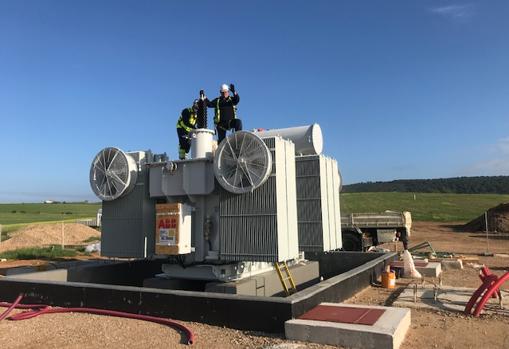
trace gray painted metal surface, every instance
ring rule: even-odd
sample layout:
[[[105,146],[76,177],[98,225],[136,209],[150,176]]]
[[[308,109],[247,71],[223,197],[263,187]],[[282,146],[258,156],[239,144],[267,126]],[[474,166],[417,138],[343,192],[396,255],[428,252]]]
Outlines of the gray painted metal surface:
[[[213,192],[215,184],[213,169],[213,164],[211,160],[207,158],[194,159],[178,161],[172,161],[164,163],[158,163],[150,166],[150,175],[149,179],[150,189],[150,196],[154,198],[159,198],[194,195],[207,195]]]
[[[155,254],[155,201],[149,197],[148,178],[148,172],[146,167],[142,166],[141,170],[138,174],[136,184],[130,193],[112,201],[103,201],[102,212],[101,254],[104,256],[115,257],[144,258]]]
[[[233,294],[257,296],[282,296],[284,293],[281,282],[277,273],[274,269],[273,270],[237,281],[227,282],[214,282],[206,284],[205,291],[210,292],[228,293]],[[310,261],[303,261],[290,267],[291,273],[298,290],[319,282],[319,267],[318,262]]]

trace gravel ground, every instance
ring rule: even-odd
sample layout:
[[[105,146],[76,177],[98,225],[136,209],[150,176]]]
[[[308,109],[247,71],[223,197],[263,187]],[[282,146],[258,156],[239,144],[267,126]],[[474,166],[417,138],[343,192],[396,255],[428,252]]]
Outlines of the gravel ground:
[[[83,314],[48,314],[30,320],[18,321],[0,321],[0,338],[1,348],[99,348],[103,347],[116,348],[190,348],[184,344],[185,336],[178,331],[161,325],[134,320]],[[235,330],[191,322],[185,322],[195,334],[195,344],[192,348],[293,348],[332,348],[334,347],[286,341],[283,334],[272,334]]]
[[[161,325],[132,320],[82,314],[51,314],[24,321],[0,321],[0,348],[98,348],[104,347],[123,348],[185,348],[182,334],[175,330]],[[467,317],[461,314],[412,309],[412,324],[401,349],[420,348],[509,348],[509,318],[497,316],[482,316],[478,318]],[[308,348],[333,348],[314,344],[285,341],[283,334],[270,334],[257,332],[241,331],[191,322],[183,322],[193,330],[196,336],[195,348],[258,348],[285,349]],[[457,232],[454,226],[441,224],[416,222],[411,245],[426,240],[431,241],[437,250],[461,253],[479,253],[485,251],[484,239],[477,234]],[[410,281],[399,278],[397,290],[389,290],[376,287],[370,287],[349,300],[350,303],[391,305],[400,288]],[[479,283],[476,269],[467,266],[464,270],[445,271],[443,281],[445,285],[471,287],[477,287]],[[500,273],[509,268],[509,258],[497,257],[481,257],[478,263],[484,263],[493,268],[495,272]],[[491,245],[492,251],[498,253],[509,253],[509,240],[501,238]]]

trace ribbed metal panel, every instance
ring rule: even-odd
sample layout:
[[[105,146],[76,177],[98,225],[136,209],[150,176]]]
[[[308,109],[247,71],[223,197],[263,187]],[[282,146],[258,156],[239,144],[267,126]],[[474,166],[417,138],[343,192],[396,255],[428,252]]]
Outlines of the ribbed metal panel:
[[[299,242],[299,250],[307,252],[327,251],[341,248],[341,236],[339,202],[339,173],[337,173],[337,162],[333,159],[320,155],[296,157],[296,167],[298,220]]]
[[[327,204],[323,202],[322,198],[325,193],[323,189],[325,183],[320,181],[321,156],[302,156],[296,158],[297,203],[298,213],[299,249],[303,251],[324,251],[324,245],[328,244],[328,226],[324,226],[323,214],[327,212]]]
[[[241,194],[234,194],[220,188],[220,196],[219,215],[220,259],[234,261],[256,261],[273,262],[291,259],[298,257],[297,212],[295,196],[295,176],[294,176],[292,193],[292,180],[287,180],[286,172],[290,174],[295,171],[291,164],[294,164],[294,149],[292,143],[278,138],[268,138],[263,140],[270,150],[273,158],[273,167],[272,172],[267,182],[251,193]],[[293,204],[291,203],[293,194]]]
[[[296,181],[295,147],[294,142],[285,142],[286,177],[285,180],[286,188],[287,220],[287,231],[286,233],[288,237],[287,244],[288,242],[288,256],[292,258],[298,256],[299,252],[298,239],[298,219],[297,204]]]
[[[333,167],[332,166],[333,178],[333,192],[334,200],[333,198],[334,204],[334,209],[335,217],[334,215],[336,238],[336,249],[342,248],[342,238],[341,223],[340,200],[341,177],[340,176],[338,164],[336,160],[332,159],[332,163]]]
[[[149,198],[148,182],[148,171],[145,169],[138,174],[137,182],[133,190],[128,194],[112,201],[103,201],[102,214],[101,255],[111,257],[142,258],[153,255],[155,251],[155,201]]]
[[[325,158],[325,166],[326,168],[325,173],[321,173],[321,178],[326,181],[327,195],[328,214],[329,234],[329,239],[330,243],[329,248],[331,250],[337,249],[336,237],[335,224],[335,210],[334,199],[333,190],[334,192],[333,184],[332,159],[328,158]]]

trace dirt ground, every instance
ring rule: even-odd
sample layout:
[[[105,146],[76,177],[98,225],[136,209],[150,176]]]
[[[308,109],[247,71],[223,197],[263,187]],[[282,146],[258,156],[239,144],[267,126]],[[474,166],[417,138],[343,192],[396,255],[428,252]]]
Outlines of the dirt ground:
[[[31,224],[15,232],[10,239],[0,243],[0,252],[22,248],[31,247],[38,247],[64,243],[66,245],[72,245],[81,244],[88,239],[95,238],[100,238],[100,232],[82,224],[74,223],[56,224]]]
[[[104,347],[127,348],[167,348],[188,347],[181,342],[183,338],[179,332],[160,325],[130,320],[80,314],[52,314],[25,321],[0,321],[0,338],[1,348],[93,348]],[[411,309],[412,322],[402,348],[509,348],[509,318],[498,316],[482,316],[478,318],[467,317],[459,313],[450,313]],[[277,349],[314,348],[332,348],[327,346],[286,341],[283,334],[272,334],[233,330],[191,322],[186,323],[196,334],[196,348],[269,348]],[[430,241],[436,250],[453,252],[474,258],[486,250],[485,236],[479,234],[457,231],[454,225],[433,223],[416,222],[411,239],[411,246],[422,241]],[[391,305],[397,295],[409,280],[399,279],[395,290],[389,290],[376,287],[369,287],[348,301],[350,303]],[[443,271],[443,285],[470,287],[477,287],[480,282],[477,276],[478,271],[469,265],[462,270]],[[509,257],[496,256],[494,257],[480,257],[476,264],[486,264],[497,273],[503,273],[505,269],[509,269]],[[509,254],[509,238],[491,237],[490,251],[499,254]]]
[[[472,220],[465,225],[465,230],[471,231],[484,230],[487,224],[490,231],[495,231],[500,232],[509,233],[509,203],[504,203],[497,206],[490,208],[487,212],[487,218],[483,215]]]

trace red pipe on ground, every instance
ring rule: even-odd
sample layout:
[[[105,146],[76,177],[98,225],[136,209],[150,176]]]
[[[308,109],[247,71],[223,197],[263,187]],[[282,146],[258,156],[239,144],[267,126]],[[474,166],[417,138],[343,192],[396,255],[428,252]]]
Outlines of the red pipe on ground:
[[[7,308],[0,316],[0,321],[4,320],[14,308],[16,308],[21,300],[22,300],[23,296],[24,295],[20,294],[13,303],[8,306],[8,310]]]
[[[140,320],[152,322],[164,325],[183,331],[186,335],[188,344],[190,345],[194,343],[194,333],[186,326],[170,319],[138,314],[127,313],[118,311],[93,308],[53,308],[47,305],[34,304],[28,305],[19,304],[23,297],[23,295],[19,295],[13,303],[0,302],[0,306],[5,307],[9,307],[0,317],[0,321],[6,318],[13,309],[31,309],[17,314],[7,318],[14,321],[30,319],[40,315],[59,313],[85,313],[118,317]]]

